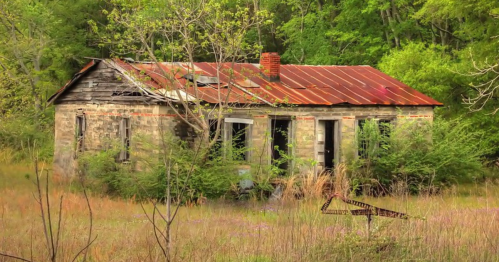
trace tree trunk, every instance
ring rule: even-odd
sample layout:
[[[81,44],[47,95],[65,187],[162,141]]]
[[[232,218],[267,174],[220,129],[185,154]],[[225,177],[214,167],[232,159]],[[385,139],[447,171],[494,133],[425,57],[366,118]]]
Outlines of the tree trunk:
[[[386,9],[385,12],[386,16],[388,20],[388,24],[393,34],[394,39],[395,41],[395,45],[397,48],[400,47],[400,40],[396,31],[394,23],[396,23],[395,22],[389,9]]]
[[[383,30],[385,35],[386,41],[391,45],[389,46],[393,46],[393,42],[391,40],[390,42],[390,37],[388,32],[386,28],[388,27],[388,23],[386,17],[386,16],[383,10],[381,11],[380,12],[380,16],[381,14],[382,21],[384,28]]]

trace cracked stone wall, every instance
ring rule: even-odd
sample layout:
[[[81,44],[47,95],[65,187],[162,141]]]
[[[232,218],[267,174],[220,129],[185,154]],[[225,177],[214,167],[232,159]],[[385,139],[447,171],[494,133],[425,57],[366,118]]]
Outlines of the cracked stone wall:
[[[174,115],[166,106],[152,105],[130,105],[108,104],[101,105],[91,104],[56,104],[55,121],[55,145],[53,169],[55,174],[61,176],[71,176],[75,174],[77,166],[76,141],[75,135],[76,129],[76,116],[79,109],[83,112],[85,119],[85,127],[83,147],[85,151],[91,151],[95,152],[108,149],[119,144],[120,132],[120,123],[123,117],[129,118],[131,129],[131,140],[130,148],[132,152],[129,162],[134,163],[134,169],[138,170],[142,169],[140,158],[145,158],[150,157],[151,152],[147,144],[159,143],[161,131],[160,126],[167,132],[174,132],[174,128],[179,122]],[[136,138],[141,137],[145,139]]]

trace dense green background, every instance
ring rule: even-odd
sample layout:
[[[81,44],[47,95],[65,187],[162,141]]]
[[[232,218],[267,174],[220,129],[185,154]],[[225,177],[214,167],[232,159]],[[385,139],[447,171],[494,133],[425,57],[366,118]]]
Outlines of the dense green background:
[[[326,65],[371,65],[446,104],[436,111],[439,116],[450,119],[458,118],[485,133],[491,150],[486,159],[493,160],[498,158],[499,128],[498,114],[491,114],[499,105],[496,92],[481,110],[472,113],[462,98],[475,97],[477,93],[475,86],[497,77],[498,73],[492,71],[484,75],[470,76],[476,72],[473,62],[480,68],[496,64],[499,57],[499,40],[493,37],[499,35],[499,2],[495,0],[324,0],[246,0],[239,3],[253,10],[269,10],[273,23],[251,29],[247,37],[248,42],[262,43],[263,51],[275,51],[281,54],[282,63]],[[102,1],[88,0],[66,1],[34,0],[0,0],[0,146],[15,149],[19,159],[25,156],[24,149],[36,142],[43,148],[44,157],[49,158],[52,152],[53,108],[46,105],[46,99],[66,82],[88,61],[84,57],[108,57],[115,46],[101,44],[102,35],[94,34],[90,25],[105,28],[108,23],[107,14],[114,8],[127,2],[152,4],[153,0],[129,1]],[[200,53],[197,60],[210,60],[210,54]]]

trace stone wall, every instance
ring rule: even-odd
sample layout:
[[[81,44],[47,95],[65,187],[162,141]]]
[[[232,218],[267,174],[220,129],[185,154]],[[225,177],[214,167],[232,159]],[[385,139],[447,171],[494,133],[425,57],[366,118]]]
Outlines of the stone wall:
[[[365,106],[303,107],[293,106],[276,108],[266,107],[257,107],[242,109],[234,109],[225,117],[240,117],[253,119],[250,142],[251,149],[250,162],[261,166],[271,164],[269,150],[271,149],[270,130],[271,119],[275,117],[287,117],[291,122],[291,131],[290,135],[293,145],[290,151],[296,158],[302,160],[292,164],[301,172],[317,171],[316,167],[304,165],[300,166],[298,162],[309,162],[318,159],[317,127],[320,120],[336,120],[338,125],[339,161],[344,160],[347,155],[356,153],[355,139],[357,120],[364,118],[372,118],[396,120],[395,124],[407,121],[433,121],[433,108],[408,106],[402,107],[376,106]],[[189,134],[185,139],[193,135],[185,131],[186,125],[180,125],[181,121],[176,116],[167,106],[152,105],[80,104],[57,104],[56,108],[55,123],[55,137],[54,172],[59,175],[70,176],[74,174],[77,162],[75,158],[75,121],[77,109],[82,109],[85,115],[86,125],[84,147],[86,151],[95,151],[104,150],[112,145],[112,141],[116,141],[119,137],[119,124],[123,116],[127,116],[130,120],[132,136],[131,145],[132,151],[131,160],[136,170],[141,168],[139,159],[149,157],[155,153],[145,149],[134,137],[140,134],[159,142],[160,132],[160,123],[164,126],[166,131],[176,135]]]
[[[405,121],[433,121],[433,107],[429,106],[424,107],[408,106],[401,107],[381,106],[351,106],[319,107],[281,107],[277,108],[263,107],[248,109],[233,110],[231,115],[248,116],[254,120],[252,127],[252,147],[251,162],[262,165],[270,164],[270,157],[269,153],[270,147],[270,118],[275,117],[287,116],[291,119],[292,125],[292,135],[293,151],[294,156],[302,160],[301,162],[309,162],[317,159],[317,125],[319,120],[337,120],[338,126],[339,157],[339,161],[344,160],[348,154],[356,154],[356,150],[355,139],[357,120],[365,118],[387,119],[394,120],[395,125],[400,124]],[[309,166],[294,166],[301,172],[311,171]]]
[[[75,174],[77,165],[77,159],[75,149],[76,141],[75,137],[76,127],[76,117],[78,110],[82,109],[85,119],[84,151],[94,151],[105,150],[118,144],[120,135],[119,133],[121,119],[125,116],[129,118],[131,129],[131,141],[130,146],[132,153],[130,157],[130,162],[134,164],[133,168],[137,169],[141,169],[140,158],[150,157],[151,151],[145,149],[146,145],[138,140],[137,137],[142,137],[154,143],[158,143],[161,134],[160,125],[163,125],[165,131],[174,133],[174,128],[178,121],[177,117],[166,106],[152,105],[125,105],[107,104],[103,105],[91,104],[57,104],[55,115],[55,133],[54,174],[62,176],[71,176]]]

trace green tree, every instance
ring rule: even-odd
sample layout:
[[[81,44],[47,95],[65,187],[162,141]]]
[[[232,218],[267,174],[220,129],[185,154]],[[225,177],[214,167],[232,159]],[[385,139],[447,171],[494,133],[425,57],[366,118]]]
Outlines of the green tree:
[[[103,46],[108,46],[114,56],[132,55],[136,58],[149,60],[154,63],[183,61],[192,64],[200,57],[204,56],[216,63],[216,73],[218,96],[219,102],[212,106],[204,104],[201,98],[197,96],[197,81],[193,81],[188,88],[192,89],[191,100],[184,99],[183,91],[175,86],[174,72],[168,72],[158,65],[162,76],[167,80],[163,88],[179,97],[178,102],[174,102],[166,95],[161,99],[169,105],[184,122],[195,130],[200,136],[207,150],[213,146],[220,135],[222,113],[231,106],[227,99],[234,85],[231,80],[235,77],[230,69],[234,66],[236,62],[244,61],[259,54],[261,47],[256,43],[251,43],[247,41],[246,37],[249,30],[261,25],[268,23],[269,12],[255,10],[246,5],[251,3],[243,0],[237,1],[217,1],[213,0],[205,1],[192,0],[184,1],[171,0],[167,1],[151,0],[134,1],[126,0],[111,0],[112,9],[103,11],[108,14],[108,24],[104,29],[92,22],[94,31],[100,35]],[[220,74],[225,74],[230,77],[226,87],[220,81]],[[215,135],[210,137],[210,127],[213,123],[210,119],[216,124]],[[190,74],[195,78],[194,66],[191,66]],[[224,87],[228,90],[227,94],[222,94]]]
[[[18,85],[14,88],[19,92],[16,96],[29,98],[29,104],[36,120],[41,115],[46,107],[45,101],[48,95],[70,78],[76,68],[80,67],[83,62],[82,56],[95,54],[94,50],[87,46],[88,28],[86,24],[86,13],[82,13],[81,9],[91,12],[97,5],[91,1],[81,0],[75,4],[67,2],[53,1],[18,0],[0,0],[0,43],[2,47],[0,51],[0,66],[8,77]],[[20,100],[16,97],[10,97],[14,100]],[[4,88],[9,89],[6,84]]]

